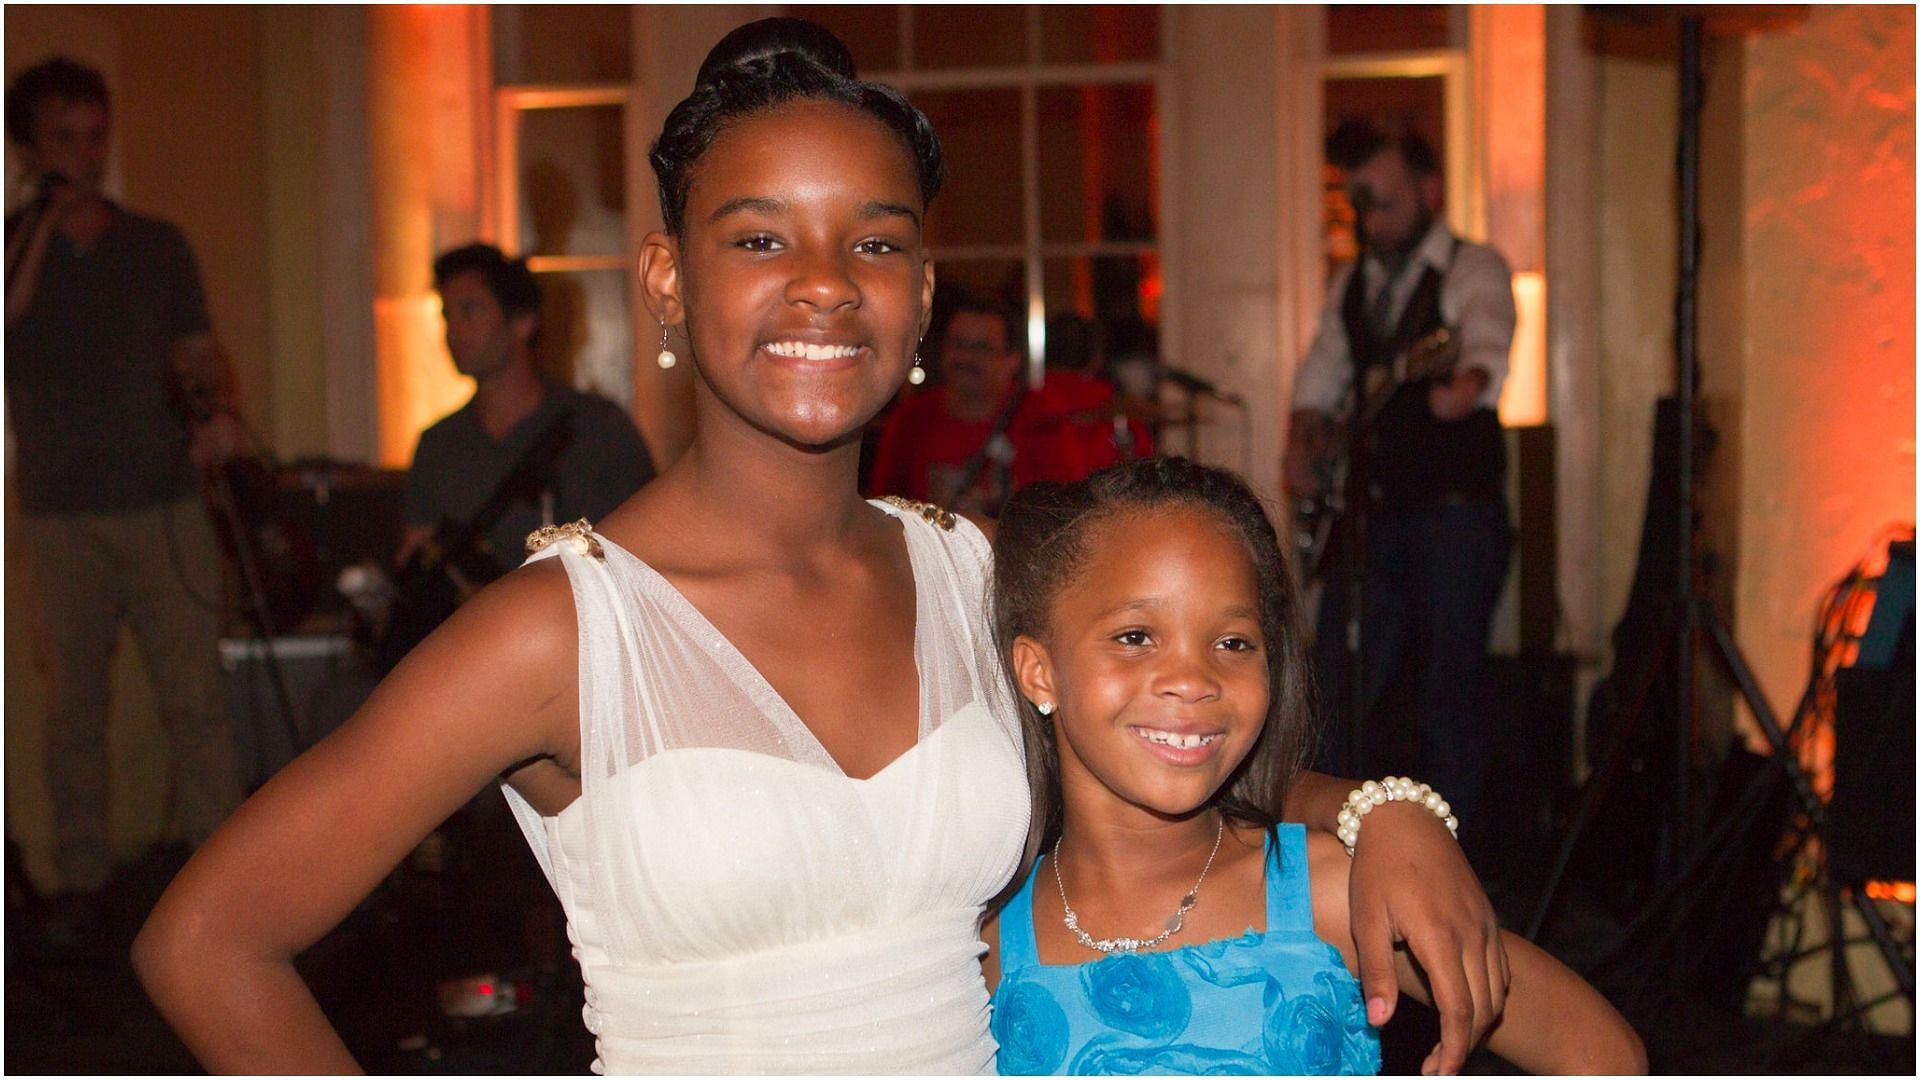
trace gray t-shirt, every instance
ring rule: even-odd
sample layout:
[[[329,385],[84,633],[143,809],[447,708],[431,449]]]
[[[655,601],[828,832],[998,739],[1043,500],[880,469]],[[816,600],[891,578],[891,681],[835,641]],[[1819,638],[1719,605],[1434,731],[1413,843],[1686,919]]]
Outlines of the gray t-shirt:
[[[472,401],[427,429],[420,437],[407,480],[406,522],[410,525],[463,524],[479,511],[523,456],[564,413],[572,430],[552,472],[551,495],[554,522],[567,522],[583,517],[596,522],[654,477],[651,456],[628,414],[607,399],[549,383],[544,397],[536,409],[499,440],[492,439],[482,427]],[[502,570],[514,568],[524,559],[524,537],[543,523],[538,497],[516,497],[485,535]]]
[[[187,427],[170,409],[164,386],[177,340],[211,329],[193,252],[177,227],[113,206],[113,221],[92,249],[82,251],[57,232],[51,238],[30,306],[6,328],[5,387],[18,448],[17,479],[25,508],[57,512],[120,512],[151,506],[196,491],[193,470],[186,457]],[[18,219],[6,223],[11,236]]]

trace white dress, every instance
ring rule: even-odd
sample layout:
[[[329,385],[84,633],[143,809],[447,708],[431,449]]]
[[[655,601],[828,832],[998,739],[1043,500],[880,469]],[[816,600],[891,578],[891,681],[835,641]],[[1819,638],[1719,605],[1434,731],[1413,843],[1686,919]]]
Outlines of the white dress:
[[[665,578],[610,541],[583,532],[534,556],[562,558],[570,578],[579,624],[582,797],[556,815],[544,818],[509,787],[506,796],[568,915],[569,934],[586,983],[585,1023],[596,1037],[598,1073],[993,1073],[995,1066],[978,928],[982,906],[1010,880],[1022,851],[1030,811],[1018,725],[1008,685],[995,660],[985,606],[991,551],[979,531],[962,519],[950,531],[876,501],[903,526],[914,573],[921,726],[917,745],[867,780],[848,777],[760,673]]]

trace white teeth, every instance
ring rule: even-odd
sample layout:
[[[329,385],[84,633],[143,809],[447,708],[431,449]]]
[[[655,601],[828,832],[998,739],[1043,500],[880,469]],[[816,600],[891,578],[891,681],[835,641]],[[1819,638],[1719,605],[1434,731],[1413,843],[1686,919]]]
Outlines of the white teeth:
[[[768,343],[764,347],[768,352],[778,356],[818,361],[823,360],[848,358],[858,354],[858,347],[848,346],[820,345],[789,341]]]
[[[1182,735],[1154,729],[1140,728],[1141,735],[1149,741],[1179,749],[1194,749],[1210,744],[1220,738],[1218,734],[1205,735],[1195,734]]]

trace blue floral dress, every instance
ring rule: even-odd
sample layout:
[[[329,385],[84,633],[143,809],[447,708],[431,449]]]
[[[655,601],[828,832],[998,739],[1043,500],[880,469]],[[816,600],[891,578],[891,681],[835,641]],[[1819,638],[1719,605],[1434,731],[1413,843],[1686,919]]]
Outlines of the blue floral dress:
[[[1303,826],[1282,824],[1268,834],[1265,931],[1159,952],[1115,955],[1079,964],[1050,965],[1038,963],[1032,917],[1032,891],[1042,869],[1039,863],[1000,917],[1001,982],[992,999],[992,1031],[999,1044],[998,1065],[1001,1074],[1141,1075],[1374,1074],[1381,1066],[1378,1032],[1367,1023],[1361,987],[1335,949],[1314,935]]]

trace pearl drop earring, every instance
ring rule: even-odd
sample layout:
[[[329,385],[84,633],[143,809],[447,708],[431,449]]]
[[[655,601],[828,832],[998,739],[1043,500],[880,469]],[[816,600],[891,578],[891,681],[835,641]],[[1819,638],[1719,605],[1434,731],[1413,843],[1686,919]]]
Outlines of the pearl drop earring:
[[[660,351],[657,357],[658,366],[664,370],[671,369],[677,364],[678,358],[668,347],[668,330],[664,322],[661,326],[662,334]]]
[[[927,377],[920,355],[916,352],[907,379],[910,384],[918,386],[924,383]]]

